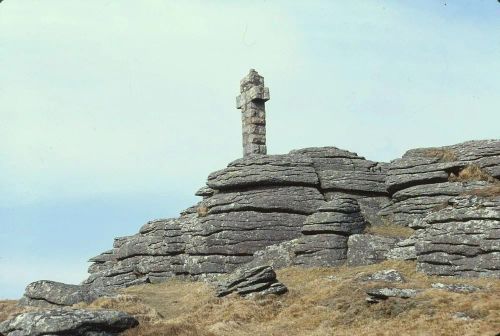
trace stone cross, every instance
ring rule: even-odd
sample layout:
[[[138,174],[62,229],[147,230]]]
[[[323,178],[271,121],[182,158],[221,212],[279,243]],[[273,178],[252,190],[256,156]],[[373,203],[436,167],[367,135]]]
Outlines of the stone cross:
[[[250,69],[250,73],[240,81],[240,94],[236,99],[236,107],[242,111],[243,154],[244,157],[251,154],[267,154],[266,139],[265,102],[270,99],[268,88],[264,86],[264,77],[260,76],[254,69]]]

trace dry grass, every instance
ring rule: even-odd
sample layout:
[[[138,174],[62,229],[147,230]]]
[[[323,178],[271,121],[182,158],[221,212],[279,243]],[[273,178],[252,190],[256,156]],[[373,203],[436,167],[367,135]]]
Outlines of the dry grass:
[[[403,238],[408,238],[413,235],[414,231],[413,229],[399,225],[384,224],[382,225],[378,225],[370,226],[365,229],[365,233],[368,233],[380,236],[388,237]]]
[[[205,206],[198,206],[196,210],[199,217],[203,217],[207,216],[208,212],[208,208]]]
[[[17,305],[17,301],[11,300],[3,300],[5,301],[0,301],[0,322],[7,320],[20,313],[24,312],[26,309]]]
[[[389,220],[384,218],[382,225],[375,225],[367,226],[364,232],[380,236],[388,237],[401,238],[408,238],[413,235],[415,231],[411,228],[398,225],[394,224],[393,222]]]
[[[493,183],[499,182],[499,181],[484,171],[477,165],[470,165],[459,171],[458,176],[454,175],[450,175],[449,180],[453,182],[481,181],[485,181]]]
[[[162,284],[137,286],[125,290],[121,299],[101,299],[90,306],[94,308],[111,308],[125,310],[139,317],[142,326],[127,332],[127,336],[149,336],[172,335],[192,336],[263,335],[455,335],[458,329],[462,335],[495,335],[500,329],[500,280],[490,279],[459,279],[428,277],[415,271],[415,262],[389,261],[380,264],[358,267],[316,268],[306,269],[293,267],[278,271],[278,278],[289,287],[289,293],[279,297],[265,297],[243,298],[233,295],[223,298],[215,298],[211,289],[201,282],[171,281]],[[398,286],[403,287],[420,288],[424,291],[413,299],[391,299],[371,306],[365,302],[365,289],[376,284],[357,281],[363,274],[389,268],[396,269],[404,274],[408,282]],[[431,282],[467,283],[483,287],[484,291],[468,294],[458,294],[429,288]],[[473,319],[466,321],[452,318],[456,312],[464,312]],[[335,276],[334,281],[328,276]]]
[[[484,197],[495,197],[500,196],[500,183],[496,183],[492,185],[484,188],[475,189],[467,192],[464,194],[470,195],[474,195]]]
[[[440,162],[449,162],[456,161],[457,159],[456,153],[453,151],[448,149],[436,148],[430,148],[422,152],[423,157],[438,157]]]

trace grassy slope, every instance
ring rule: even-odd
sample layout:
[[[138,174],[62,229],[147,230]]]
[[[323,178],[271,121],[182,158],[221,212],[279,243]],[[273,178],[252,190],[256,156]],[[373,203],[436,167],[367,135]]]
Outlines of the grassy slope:
[[[361,267],[319,268],[308,269],[290,268],[278,271],[278,277],[291,291],[282,297],[244,299],[234,296],[221,299],[214,298],[212,290],[202,283],[174,281],[156,285],[144,285],[127,289],[120,299],[101,299],[90,306],[121,309],[135,314],[143,322],[141,327],[125,334],[129,336],[142,335],[352,335],[457,335],[495,335],[500,329],[500,280],[488,279],[466,279],[432,278],[416,272],[414,262],[386,262],[381,264]],[[357,280],[362,274],[392,267],[402,272],[409,281],[398,286],[425,289],[416,299],[393,299],[374,305],[365,303],[365,289],[382,283],[364,283]],[[458,294],[429,288],[431,283],[436,281],[450,283],[467,283],[482,286],[485,290],[470,294]],[[474,319],[465,321],[451,317],[458,312],[465,313]]]
[[[290,292],[280,297],[265,297],[243,298],[232,296],[220,299],[214,297],[212,290],[204,283],[173,280],[162,284],[138,286],[126,289],[117,299],[102,298],[89,305],[78,304],[79,307],[120,309],[135,315],[141,322],[141,326],[124,334],[128,336],[191,335],[207,336],[212,335],[423,335],[495,335],[500,329],[500,279],[459,279],[428,277],[415,271],[415,264],[411,262],[392,262],[360,267],[316,268],[289,268],[278,271],[278,278],[288,286]],[[405,275],[407,282],[398,286],[425,289],[414,299],[392,299],[371,306],[365,302],[365,289],[384,284],[361,282],[357,280],[362,274],[390,268],[397,269]],[[436,281],[448,283],[466,283],[484,287],[483,291],[470,294],[458,294],[429,288],[431,283]],[[0,302],[0,321],[19,311],[13,301]],[[472,320],[461,320],[451,317],[458,312],[466,313]]]

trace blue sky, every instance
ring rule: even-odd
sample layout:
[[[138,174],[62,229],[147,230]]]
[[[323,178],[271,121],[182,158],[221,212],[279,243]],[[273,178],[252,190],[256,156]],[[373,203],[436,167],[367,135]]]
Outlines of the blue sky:
[[[401,155],[409,148],[450,144],[472,139],[498,138],[500,121],[500,5],[496,0],[348,1],[130,1],[5,0],[0,5],[0,298],[18,298],[28,282],[45,279],[76,283],[86,278],[87,259],[111,247],[113,237],[132,234],[149,219],[174,216],[196,201],[195,190],[204,184],[206,176],[241,155],[240,112],[233,106],[240,79],[253,67],[264,75],[272,96],[267,105],[269,153],[284,153],[299,147],[332,145],[347,149],[374,160],[388,161]]]

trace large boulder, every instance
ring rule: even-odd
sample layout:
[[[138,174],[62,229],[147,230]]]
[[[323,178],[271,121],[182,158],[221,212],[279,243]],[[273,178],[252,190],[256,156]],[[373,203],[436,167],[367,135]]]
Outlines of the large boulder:
[[[19,315],[12,319],[0,323],[0,335],[11,336],[24,336],[61,335],[98,336],[114,336],[126,330],[134,327],[138,325],[138,321],[127,313],[109,310],[98,310],[68,309],[61,308],[59,309],[49,310],[37,312],[30,312]]]
[[[111,290],[143,283],[158,282],[184,272],[185,236],[181,229],[181,223],[187,223],[197,216],[192,214],[183,216],[177,219],[163,219],[151,221],[145,224],[136,235],[116,238],[112,250],[107,251],[91,259],[92,264],[89,268],[90,277],[83,283],[94,291],[105,288]]]
[[[394,248],[399,240],[398,238],[386,237],[369,234],[356,234],[349,237],[347,255],[347,265],[354,266],[367,265],[381,262],[387,259],[387,255],[390,250]]]
[[[336,195],[336,197],[319,208],[317,212],[307,217],[302,227],[302,237],[298,239],[298,243],[295,249],[296,258],[295,263],[300,265],[309,266],[336,266],[344,263],[347,256],[347,246],[348,236],[354,234],[362,232],[365,227],[365,221],[361,213],[357,200],[353,197]]]
[[[90,291],[89,286],[74,285],[66,284],[58,282],[45,280],[41,280],[32,283],[27,286],[23,297],[19,302],[21,305],[45,307],[62,306],[69,306],[81,302],[90,302],[98,297],[98,293]]]
[[[227,212],[244,211],[255,211],[276,212],[293,213],[307,215],[314,213],[320,207],[325,203],[324,197],[317,188],[313,187],[297,186],[286,186],[284,187],[276,186],[274,187],[260,187],[248,190],[240,190],[217,193],[203,201],[200,205],[207,208],[207,214],[215,214]]]
[[[254,253],[303,237],[300,242],[288,248],[290,258],[284,264],[299,262],[305,264],[319,255],[322,263],[330,265],[342,263],[346,260],[347,236],[362,231],[365,217],[373,224],[381,219],[376,214],[387,201],[387,194],[384,181],[386,166],[363,158],[354,153],[332,147],[302,149],[285,155],[252,155],[233,161],[225,168],[209,175],[206,186],[195,193],[203,198],[199,203],[184,210],[179,218],[153,221],[149,222],[135,235],[115,239],[113,248],[91,259],[90,276],[84,283],[94,289],[103,288],[112,290],[142,283],[160,282],[174,276],[183,276],[203,278],[231,272],[254,259]],[[353,209],[330,209],[326,201],[333,201],[346,196],[352,199],[346,202]],[[309,215],[308,225],[302,225]]]
[[[319,177],[321,189],[325,192],[336,191],[341,191],[350,194],[373,195],[387,195],[385,183],[385,164],[382,164],[368,160],[354,153],[334,147],[311,147],[292,151],[290,154],[306,156],[310,158]]]
[[[217,296],[222,297],[234,293],[244,296],[251,294],[258,293],[262,295],[274,294],[279,295],[287,292],[286,286],[279,282],[276,278],[276,274],[270,266],[265,265],[250,269],[243,268],[236,271],[225,281],[220,281],[217,285]]]
[[[422,218],[435,208],[444,203],[451,198],[492,183],[500,177],[500,140],[483,140],[479,141],[470,141],[450,146],[427,148],[418,148],[407,151],[402,158],[392,161],[387,167],[386,185],[392,201],[379,212],[384,219],[398,225],[408,226],[413,222]]]
[[[413,226],[418,229],[416,236],[417,240],[415,245],[418,270],[434,275],[459,276],[500,277],[500,196],[486,197],[481,197],[473,195],[467,195],[454,198],[448,202],[448,206],[438,211],[430,213],[420,221],[416,222]]]
[[[213,173],[209,175],[207,184],[210,188],[218,190],[237,189],[252,187],[277,186],[298,185],[315,187],[319,183],[317,174],[310,159],[301,155],[252,155],[237,160],[229,164],[227,168]]]

